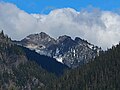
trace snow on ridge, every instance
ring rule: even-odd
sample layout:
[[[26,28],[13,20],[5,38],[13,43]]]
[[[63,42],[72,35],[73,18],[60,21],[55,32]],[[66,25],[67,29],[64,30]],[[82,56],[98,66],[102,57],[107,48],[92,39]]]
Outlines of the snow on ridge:
[[[58,62],[63,63],[63,58],[62,57],[58,57],[54,56],[53,58],[55,58]]]

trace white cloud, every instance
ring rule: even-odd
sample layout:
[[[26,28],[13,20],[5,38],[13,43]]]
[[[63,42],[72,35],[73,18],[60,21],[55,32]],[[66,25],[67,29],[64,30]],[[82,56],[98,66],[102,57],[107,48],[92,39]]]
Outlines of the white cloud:
[[[23,11],[19,9],[14,5],[9,3],[0,3],[0,29],[3,29],[5,32],[6,33],[12,37],[13,39],[17,39],[24,38],[22,37],[29,33],[33,33],[36,31],[34,30],[37,24],[37,22],[35,18],[34,18],[30,15]]]
[[[3,2],[1,3],[0,4],[0,29],[3,29],[7,35],[8,34],[12,39],[16,39],[19,40],[23,38],[31,33],[34,33],[43,31],[49,34],[54,37],[58,37],[60,35],[66,34],[72,36],[73,38],[76,36],[78,36],[89,41],[90,42],[96,45],[100,46],[105,49],[108,47],[110,47],[114,44],[116,44],[119,42],[120,38],[120,16],[119,14],[108,11],[102,11],[95,9],[97,10],[90,11],[84,10],[80,12],[75,11],[74,9],[68,8],[58,9],[51,11],[51,13],[47,15],[33,14],[29,14],[21,10],[14,5],[9,3],[5,3]]]

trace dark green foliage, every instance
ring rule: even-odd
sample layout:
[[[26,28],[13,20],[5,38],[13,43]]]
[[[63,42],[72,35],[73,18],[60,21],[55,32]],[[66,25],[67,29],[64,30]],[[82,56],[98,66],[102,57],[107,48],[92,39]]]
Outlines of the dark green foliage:
[[[49,74],[34,62],[28,61],[30,62],[28,62],[24,64],[20,64],[17,69],[13,69],[13,72],[16,77],[16,82],[15,80],[16,86],[24,87],[24,90],[26,86],[28,88],[29,86],[32,90],[34,88],[38,89],[42,87],[43,87],[48,84],[55,79],[55,76],[51,74]]]
[[[21,48],[16,45],[12,46],[10,49],[13,51],[9,51],[16,54],[19,55],[25,54],[23,50],[21,49],[23,48]]]
[[[68,66],[65,65],[57,61],[56,60],[56,59],[46,56],[42,55],[39,54],[34,51],[32,51],[24,47],[21,47],[25,53],[27,58],[29,59],[27,60],[34,61],[40,66],[47,71],[51,73],[53,73],[58,76],[62,75],[63,74],[65,69],[69,69]]]
[[[40,67],[37,63],[33,61],[29,61],[25,53],[22,48],[12,43],[12,41],[8,40],[8,37],[4,36],[4,34],[2,31],[0,34],[0,90],[31,90],[29,89],[36,90],[40,90],[45,86],[49,84],[51,82],[56,78],[53,74],[49,73]]]
[[[104,52],[101,52],[100,56],[95,58],[95,60],[87,64],[82,67],[66,72],[65,75],[60,78],[51,85],[46,87],[47,90],[120,90],[120,44],[118,45],[111,48],[113,49],[110,49]]]

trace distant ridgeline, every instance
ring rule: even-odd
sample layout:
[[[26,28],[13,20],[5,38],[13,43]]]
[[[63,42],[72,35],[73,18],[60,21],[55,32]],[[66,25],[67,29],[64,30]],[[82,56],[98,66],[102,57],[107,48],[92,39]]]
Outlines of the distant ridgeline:
[[[79,66],[83,65],[87,63],[91,60],[94,60],[95,57],[99,55],[99,53],[101,50],[102,49],[98,47],[93,45],[93,44],[88,43],[87,41],[82,39],[78,37],[74,38],[76,39],[74,40],[69,36],[65,35],[61,36],[60,35],[58,39],[55,39],[46,34],[47,33],[42,32],[38,34],[32,34],[28,36],[22,40],[21,41],[17,41],[14,43],[18,43],[16,44],[23,46],[32,50],[34,50],[41,55],[44,55],[55,58],[58,62],[62,62],[61,63],[66,65],[71,68],[75,68]]]

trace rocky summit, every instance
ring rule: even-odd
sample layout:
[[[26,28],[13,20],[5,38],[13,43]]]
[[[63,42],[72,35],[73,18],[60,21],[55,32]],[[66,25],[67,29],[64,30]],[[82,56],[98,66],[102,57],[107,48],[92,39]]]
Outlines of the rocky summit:
[[[32,50],[34,50],[38,53],[42,55],[44,55],[52,57],[56,59],[57,61],[62,63],[65,64],[71,68],[75,68],[79,66],[89,62],[89,61],[94,59],[95,57],[99,55],[99,51],[102,50],[98,47],[93,45],[94,44],[89,43],[85,40],[81,39],[82,38],[77,37],[73,40],[71,37],[66,35],[60,36],[56,39],[55,39],[51,37],[47,34],[43,32],[42,32],[38,34],[32,34],[23,39],[23,40],[15,42],[18,44],[28,48]]]

